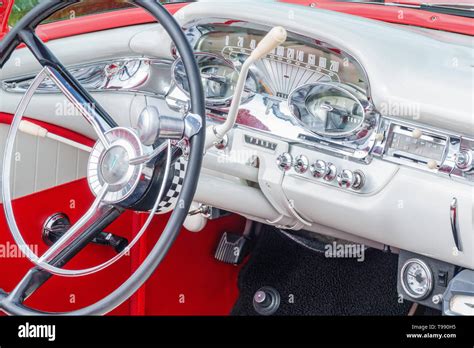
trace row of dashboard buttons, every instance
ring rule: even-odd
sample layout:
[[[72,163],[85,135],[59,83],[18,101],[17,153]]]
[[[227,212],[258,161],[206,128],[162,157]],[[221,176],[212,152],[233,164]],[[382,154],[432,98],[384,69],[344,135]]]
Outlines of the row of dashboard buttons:
[[[313,177],[324,180],[331,183],[335,178],[339,186],[346,189],[360,190],[365,185],[365,176],[362,171],[357,170],[353,171],[345,169],[338,171],[337,167],[332,163],[319,160],[310,165],[308,158],[303,155],[296,156],[294,160],[291,154],[287,153],[284,153],[277,157],[277,164],[280,169],[284,171],[287,171],[293,168],[297,174],[305,174],[309,169]]]

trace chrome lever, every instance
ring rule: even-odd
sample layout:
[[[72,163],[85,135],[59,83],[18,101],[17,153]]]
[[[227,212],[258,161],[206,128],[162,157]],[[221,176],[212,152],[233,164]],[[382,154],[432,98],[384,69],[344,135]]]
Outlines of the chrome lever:
[[[130,159],[129,162],[130,165],[138,165],[147,163],[163,152],[168,148],[168,142],[164,142],[156,148],[151,152],[147,154],[137,157]]]
[[[458,198],[454,197],[453,198],[450,205],[450,218],[453,237],[456,247],[459,251],[462,251],[462,247],[460,241],[459,235],[458,218],[458,204],[457,199]]]

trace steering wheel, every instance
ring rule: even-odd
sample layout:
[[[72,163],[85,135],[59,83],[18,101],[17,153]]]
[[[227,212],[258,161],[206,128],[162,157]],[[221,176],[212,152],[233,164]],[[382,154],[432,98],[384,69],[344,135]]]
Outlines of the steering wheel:
[[[201,167],[205,140],[205,110],[204,95],[199,71],[192,49],[180,27],[171,14],[156,0],[132,0],[128,1],[151,13],[168,33],[181,57],[189,80],[190,92],[190,110],[183,118],[161,116],[152,109],[145,109],[140,116],[137,129],[119,127],[113,119],[80,84],[35,34],[35,28],[44,20],[56,12],[81,0],[48,0],[42,2],[26,15],[0,43],[0,69],[4,66],[18,45],[22,43],[31,51],[43,68],[33,82],[20,103],[12,121],[6,144],[2,174],[2,192],[6,220],[14,238],[24,254],[35,264],[9,295],[0,289],[0,309],[11,315],[102,315],[108,313],[129,298],[154,272],[172,245],[183,225],[196,190]],[[51,79],[94,129],[98,139],[89,158],[87,179],[91,190],[96,198],[87,212],[71,227],[40,257],[28,248],[19,230],[13,213],[10,186],[11,159],[13,152],[13,146],[23,115],[35,91],[45,79]],[[181,154],[179,145],[184,142],[189,145],[185,174],[176,205],[162,234],[145,260],[120,287],[99,301],[87,307],[73,311],[58,313],[43,312],[25,305],[24,301],[54,275],[71,276],[81,276],[102,270],[127,253],[147,227],[171,186],[173,177],[170,172]],[[131,243],[122,252],[103,264],[83,270],[64,270],[65,264],[126,210],[150,212],[147,221]]]

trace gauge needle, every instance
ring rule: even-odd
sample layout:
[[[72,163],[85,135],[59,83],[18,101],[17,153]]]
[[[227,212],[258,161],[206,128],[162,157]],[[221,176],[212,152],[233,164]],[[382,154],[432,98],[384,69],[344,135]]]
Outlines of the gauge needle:
[[[212,74],[205,74],[201,73],[201,77],[212,81],[214,82],[218,82],[223,84],[227,82],[227,79],[224,77]]]

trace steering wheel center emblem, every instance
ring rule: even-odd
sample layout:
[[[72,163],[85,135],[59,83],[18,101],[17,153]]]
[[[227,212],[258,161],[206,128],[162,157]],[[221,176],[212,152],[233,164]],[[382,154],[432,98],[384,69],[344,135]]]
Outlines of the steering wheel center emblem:
[[[143,155],[143,146],[133,130],[126,128],[119,127],[108,131],[105,135],[109,143],[107,149],[100,140],[95,145],[89,158],[87,179],[92,192],[97,196],[102,190],[105,185],[108,185],[107,192],[104,197],[104,201],[108,203],[120,203],[123,205],[133,204],[132,200],[138,199],[141,192],[139,183],[148,184],[147,177],[144,172],[145,168],[143,165],[136,165],[130,164],[130,160]]]
[[[107,183],[111,185],[117,184],[127,180],[127,174],[129,167],[129,155],[127,151],[124,147],[120,146],[114,146],[107,150],[106,150],[102,158],[100,166],[100,174],[103,180]]]

